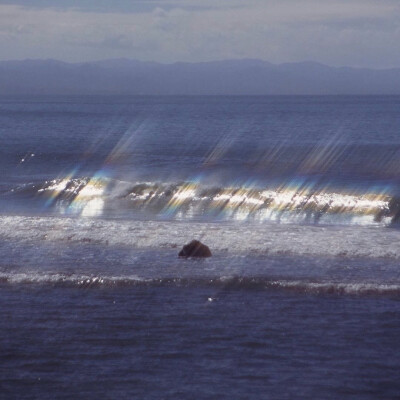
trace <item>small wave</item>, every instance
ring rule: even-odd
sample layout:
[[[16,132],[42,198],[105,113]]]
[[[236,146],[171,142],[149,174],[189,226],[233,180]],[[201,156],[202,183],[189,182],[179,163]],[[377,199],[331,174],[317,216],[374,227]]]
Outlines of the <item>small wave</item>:
[[[100,276],[86,275],[55,273],[48,273],[26,272],[24,273],[0,273],[0,282],[11,284],[49,284],[57,286],[69,286],[92,287],[106,286],[125,285],[131,285],[137,283],[145,282],[145,280],[135,276]]]
[[[377,294],[400,295],[400,285],[396,284],[357,283],[332,283],[326,282],[322,283],[297,281],[274,281],[270,283],[272,287],[281,288],[307,293],[326,294],[335,294],[339,295],[343,294],[352,295],[372,295]]]
[[[400,284],[366,283],[354,282],[350,283],[336,282],[311,282],[303,280],[278,280],[265,277],[206,277],[184,278],[174,277],[149,279],[133,275],[125,276],[101,276],[72,274],[28,272],[24,273],[0,273],[0,283],[12,285],[50,285],[56,287],[94,288],[105,287],[133,287],[137,286],[144,287],[208,287],[222,291],[231,290],[281,290],[305,294],[355,295],[389,295],[400,296]]]

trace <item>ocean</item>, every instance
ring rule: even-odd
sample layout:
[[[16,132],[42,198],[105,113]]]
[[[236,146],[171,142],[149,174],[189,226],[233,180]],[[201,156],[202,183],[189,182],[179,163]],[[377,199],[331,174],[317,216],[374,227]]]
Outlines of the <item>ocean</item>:
[[[0,296],[2,317],[0,321],[0,399],[19,399],[400,399],[400,96],[284,96],[230,97],[128,96],[58,97],[54,96],[4,97],[0,97]],[[207,259],[178,258],[179,249],[194,238],[209,246],[213,256]]]

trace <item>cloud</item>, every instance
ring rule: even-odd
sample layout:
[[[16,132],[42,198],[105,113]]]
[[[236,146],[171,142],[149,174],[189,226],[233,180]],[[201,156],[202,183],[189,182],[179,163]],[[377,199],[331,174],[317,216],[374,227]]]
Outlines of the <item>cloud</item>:
[[[333,65],[343,65],[381,67],[400,66],[400,55],[397,48],[400,40],[400,5],[392,0],[378,2],[366,0],[334,0],[327,2],[312,0],[293,1],[262,0],[222,0],[218,2],[207,0],[198,1],[182,0],[159,0],[145,3],[152,4],[151,9],[133,9],[129,12],[121,12],[104,8],[100,12],[91,9],[32,7],[0,4],[0,54],[3,59],[20,58],[58,58],[68,61],[85,61],[104,58],[125,57],[165,62],[184,61],[203,61],[228,58],[259,58],[277,63],[289,61],[313,60]],[[135,0],[136,5],[143,3]]]

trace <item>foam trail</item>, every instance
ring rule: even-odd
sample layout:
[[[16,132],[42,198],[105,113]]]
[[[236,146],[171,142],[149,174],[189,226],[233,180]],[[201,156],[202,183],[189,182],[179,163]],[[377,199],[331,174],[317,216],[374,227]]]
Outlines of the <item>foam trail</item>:
[[[271,223],[256,224],[252,223],[213,223],[169,221],[147,221],[54,217],[0,216],[0,238],[3,240],[32,243],[42,242],[75,243],[85,245],[118,246],[140,249],[174,249],[187,242],[188,238],[200,238],[211,245],[213,252],[240,254],[299,255],[304,256],[376,258],[400,259],[400,231],[396,229],[383,229],[373,226],[360,226],[334,227],[307,225],[291,225]]]

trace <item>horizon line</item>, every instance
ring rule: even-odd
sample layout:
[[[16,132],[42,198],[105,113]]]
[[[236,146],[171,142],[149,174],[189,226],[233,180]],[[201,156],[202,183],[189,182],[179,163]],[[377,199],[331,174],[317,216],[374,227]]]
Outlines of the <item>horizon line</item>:
[[[266,60],[255,58],[230,58],[217,60],[199,61],[195,62],[191,61],[185,61],[163,62],[158,61],[142,60],[134,58],[122,57],[98,59],[99,60],[79,61],[66,61],[54,58],[31,58],[14,59],[0,60],[0,64],[5,63],[30,62],[28,61],[39,62],[55,62],[69,65],[90,64],[94,64],[103,62],[118,61],[135,62],[145,64],[155,64],[164,66],[184,64],[188,65],[205,64],[213,64],[227,62],[235,62],[240,61],[255,62],[271,66],[278,67],[288,65],[316,65],[333,69],[351,69],[358,70],[381,71],[388,71],[400,69],[400,66],[396,67],[377,68],[369,67],[358,67],[345,65],[339,66],[334,66],[311,60],[307,60],[290,62],[274,63]]]

